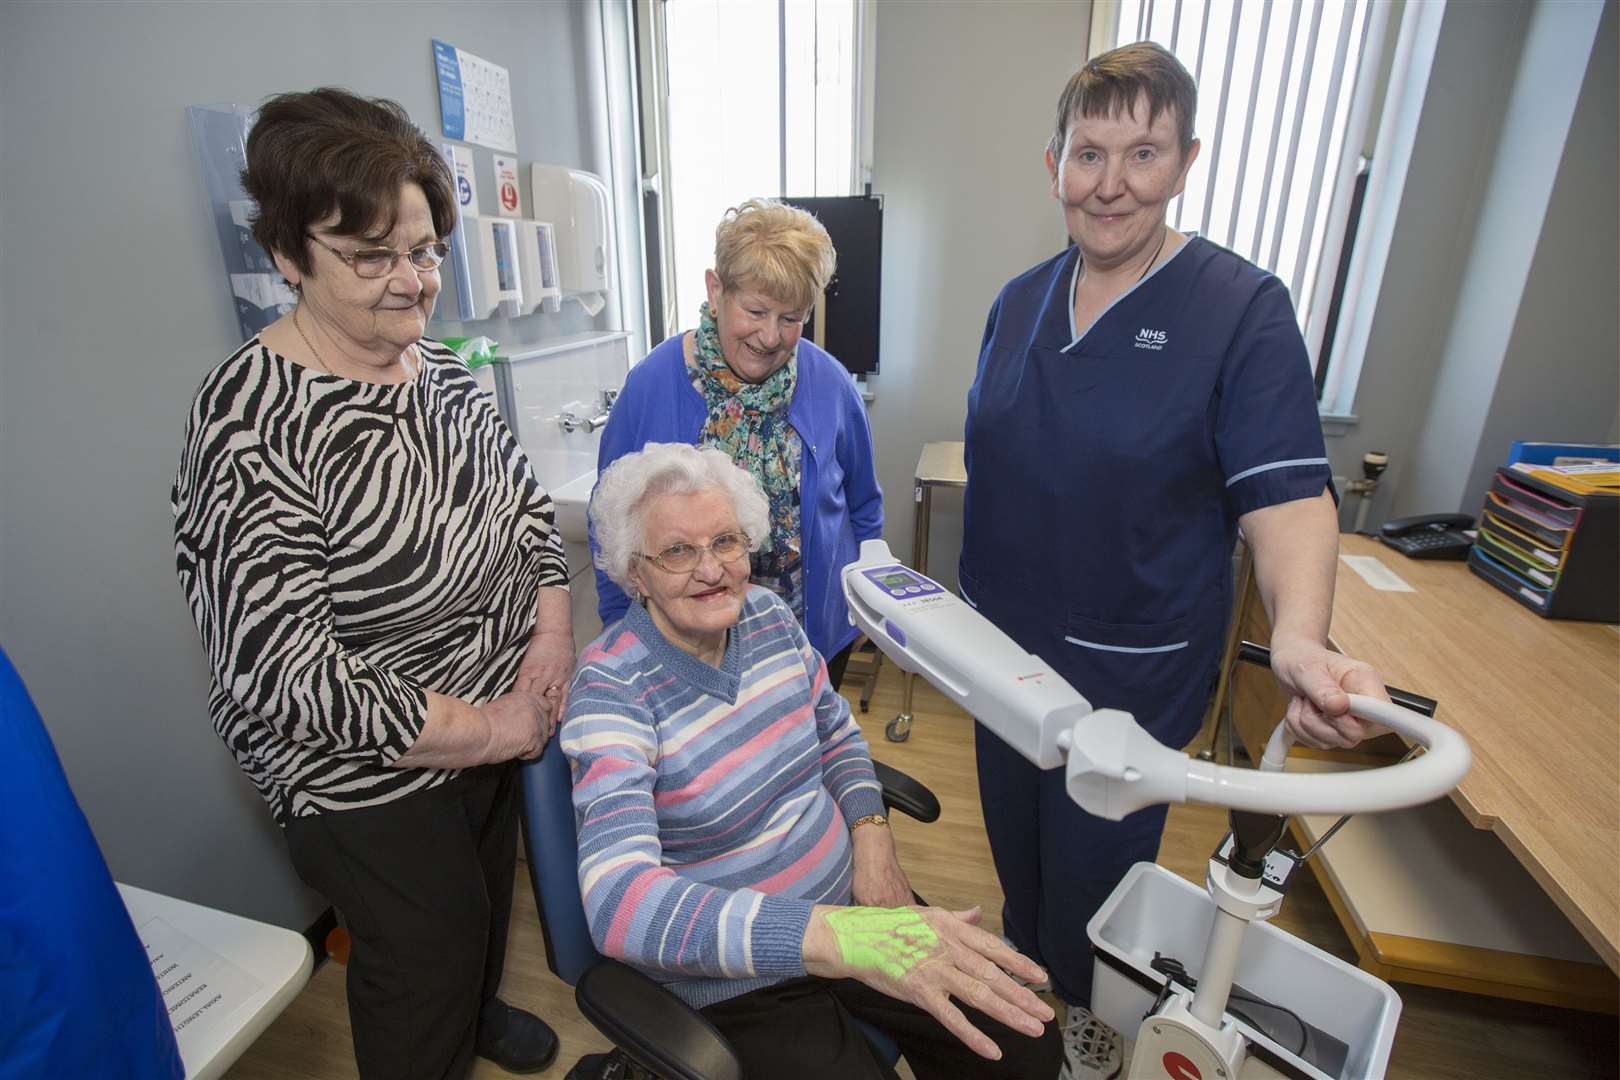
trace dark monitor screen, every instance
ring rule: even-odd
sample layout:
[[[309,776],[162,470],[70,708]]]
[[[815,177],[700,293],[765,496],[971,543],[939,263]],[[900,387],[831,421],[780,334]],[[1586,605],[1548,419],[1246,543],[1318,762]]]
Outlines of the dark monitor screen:
[[[838,197],[787,197],[782,202],[804,209],[818,218],[827,230],[837,253],[837,268],[825,294],[825,333],[820,345],[854,374],[876,373],[878,368],[883,202],[880,195]],[[814,317],[804,330],[807,338],[814,335]]]

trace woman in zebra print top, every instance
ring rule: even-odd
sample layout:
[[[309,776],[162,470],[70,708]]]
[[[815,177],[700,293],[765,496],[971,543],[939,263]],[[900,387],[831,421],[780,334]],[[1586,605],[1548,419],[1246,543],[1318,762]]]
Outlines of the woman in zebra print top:
[[[498,1000],[515,858],[517,761],[538,755],[558,720],[574,663],[565,563],[549,497],[535,480],[523,451],[457,355],[422,337],[440,285],[438,269],[455,216],[454,184],[441,158],[397,104],[324,89],[274,98],[263,107],[249,139],[244,184],[259,206],[253,231],[300,298],[295,308],[205,377],[193,404],[173,497],[178,573],[209,658],[212,723],[283,827],[297,872],[343,914],[353,942],[347,984],[357,1062],[363,1077],[465,1076],[475,1050],[510,1068],[540,1069],[555,1055],[556,1038],[539,1019]]]

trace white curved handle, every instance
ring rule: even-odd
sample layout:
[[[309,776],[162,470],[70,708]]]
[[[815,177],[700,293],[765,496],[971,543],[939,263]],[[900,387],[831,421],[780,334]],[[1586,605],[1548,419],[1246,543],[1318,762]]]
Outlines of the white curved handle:
[[[1405,808],[1432,801],[1453,789],[1471,766],[1471,751],[1461,735],[1445,725],[1412,710],[1363,695],[1350,694],[1351,715],[1383,725],[1422,744],[1428,751],[1420,757],[1391,766],[1340,773],[1288,774],[1274,771],[1227,768],[1193,760],[1188,766],[1186,800],[1249,810],[1285,814],[1330,814],[1378,812]],[[1285,756],[1292,737],[1280,723],[1266,750],[1266,764]]]
[[[1392,766],[1341,773],[1288,773],[1214,765],[1167,747],[1141,728],[1129,713],[1109,709],[1097,710],[1076,721],[1060,745],[1067,756],[1065,784],[1071,798],[1089,812],[1115,821],[1149,805],[1190,802],[1282,815],[1363,813],[1393,810],[1422,804],[1448,793],[1466,773],[1472,760],[1468,745],[1457,732],[1419,713],[1362,695],[1351,695],[1351,713],[1408,735],[1429,749],[1427,754]]]

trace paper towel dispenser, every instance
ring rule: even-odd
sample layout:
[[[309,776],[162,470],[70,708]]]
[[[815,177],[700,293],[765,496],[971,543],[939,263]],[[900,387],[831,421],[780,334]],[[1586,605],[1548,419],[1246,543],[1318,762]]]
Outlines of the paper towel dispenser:
[[[590,173],[562,166],[535,163],[531,167],[532,214],[535,220],[550,223],[554,226],[559,284],[562,293],[601,293],[613,290],[611,257],[612,245],[610,201],[607,188],[600,178]]]

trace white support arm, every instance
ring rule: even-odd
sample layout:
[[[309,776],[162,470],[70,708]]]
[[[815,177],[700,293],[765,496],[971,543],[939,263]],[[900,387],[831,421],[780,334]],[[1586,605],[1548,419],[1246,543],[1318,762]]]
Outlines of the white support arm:
[[[1040,660],[1024,651],[976,610],[923,575],[899,564],[881,539],[863,542],[860,560],[844,569],[844,589],[853,621],[903,670],[919,673],[1039,769],[1066,765],[1066,786],[1071,798],[1089,812],[1114,820],[1153,804],[1191,802],[1280,814],[1378,812],[1417,805],[1444,795],[1466,774],[1472,758],[1466,742],[1454,730],[1411,710],[1360,695],[1350,695],[1352,714],[1390,728],[1426,746],[1428,753],[1394,766],[1343,774],[1286,774],[1276,771],[1287,748],[1286,735],[1272,737],[1265,770],[1231,768],[1193,759],[1156,741],[1126,713],[1111,709],[1093,710],[1084,697]]]

